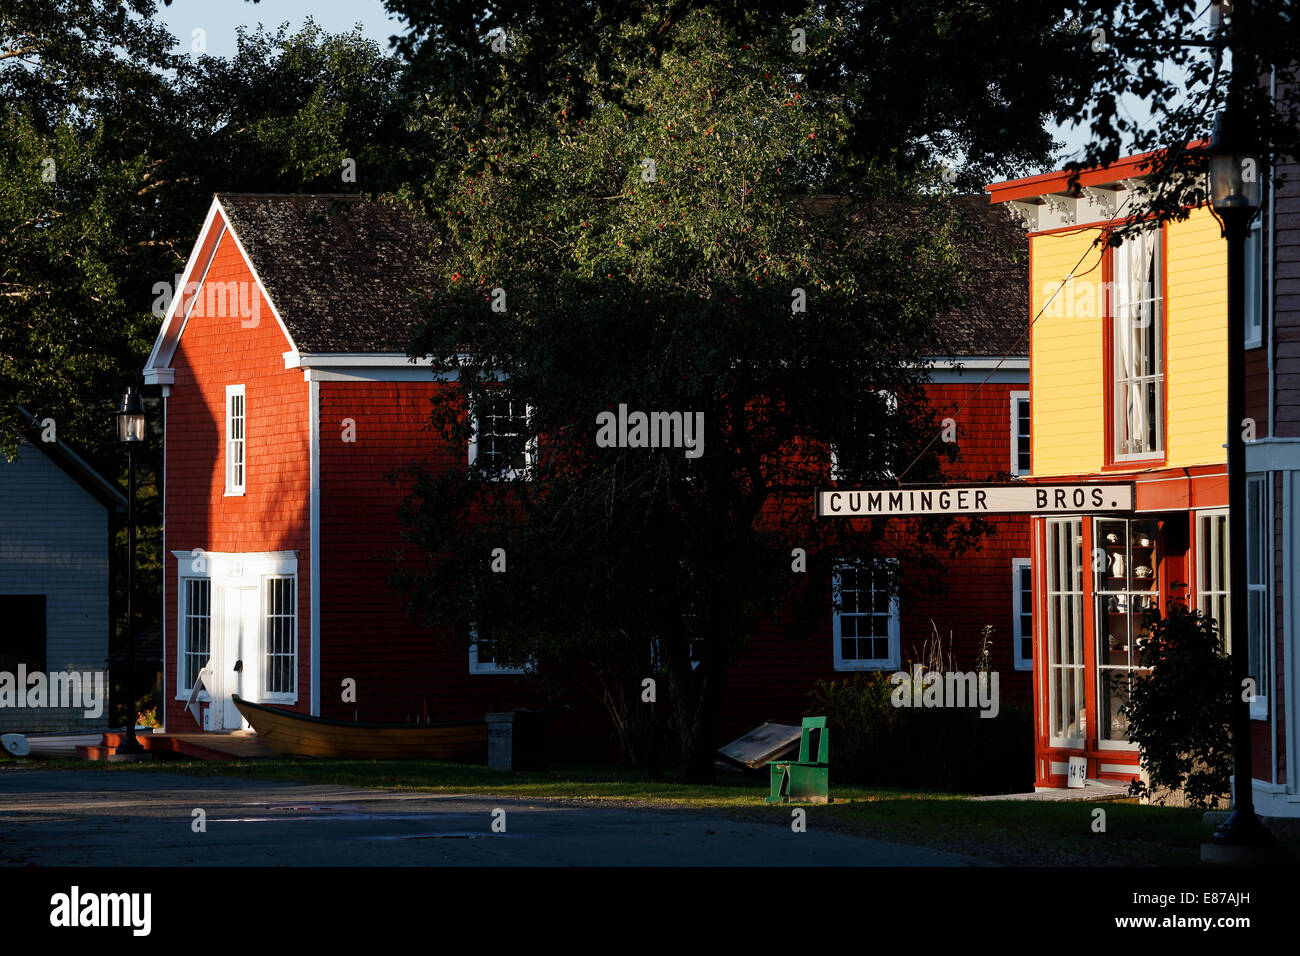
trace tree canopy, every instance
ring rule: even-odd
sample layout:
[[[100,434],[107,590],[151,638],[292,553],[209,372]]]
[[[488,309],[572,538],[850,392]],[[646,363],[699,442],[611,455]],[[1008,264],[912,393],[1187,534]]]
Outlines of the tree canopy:
[[[908,480],[936,479],[949,446],[926,447],[938,424],[920,396],[932,316],[957,302],[962,218],[935,185],[881,164],[861,173],[855,195],[823,196],[847,146],[845,111],[839,99],[808,87],[785,44],[741,44],[718,18],[700,12],[677,23],[675,44],[654,69],[628,62],[614,80],[623,92],[572,117],[561,102],[545,127],[525,132],[484,112],[470,147],[488,159],[465,164],[442,191],[441,283],[433,290],[429,321],[411,349],[460,379],[434,402],[434,433],[462,447],[491,412],[529,410],[507,459],[528,463],[529,480],[492,481],[499,458],[422,475],[407,513],[412,537],[432,560],[400,577],[426,623],[454,625],[462,640],[492,641],[496,660],[536,665],[538,675],[593,676],[603,701],[640,703],[634,690],[653,673],[665,678],[681,746],[681,775],[711,777],[715,726],[727,664],[782,601],[809,601],[808,615],[822,614],[833,562],[855,556],[891,581],[898,546],[885,541],[881,526],[810,521],[811,490],[828,479],[833,447],[846,480],[879,481],[912,465]],[[598,439],[600,416],[619,408],[674,413],[702,424],[702,449],[611,447]],[[910,528],[909,561],[950,557],[971,544],[980,529],[933,519]],[[452,126],[479,121],[468,109],[449,118]],[[624,707],[615,723],[637,723]]]

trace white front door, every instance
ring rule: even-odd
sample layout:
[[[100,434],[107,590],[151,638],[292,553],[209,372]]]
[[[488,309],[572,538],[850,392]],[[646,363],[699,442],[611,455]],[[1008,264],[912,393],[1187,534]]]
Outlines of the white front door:
[[[226,587],[224,591],[224,610],[219,659],[213,687],[214,729],[247,729],[249,725],[242,718],[233,702],[233,694],[255,702],[260,695],[258,671],[261,649],[258,589],[254,587]]]

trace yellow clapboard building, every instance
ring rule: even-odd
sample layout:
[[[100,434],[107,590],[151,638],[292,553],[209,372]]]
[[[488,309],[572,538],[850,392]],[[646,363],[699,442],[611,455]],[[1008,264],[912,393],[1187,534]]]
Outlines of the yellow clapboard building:
[[[1226,360],[1226,246],[1209,208],[1195,208],[1183,222],[1154,227],[1128,222],[1141,197],[1149,155],[1123,159],[1104,170],[1086,170],[1073,188],[1065,171],[989,185],[990,200],[1021,220],[1030,242],[1030,482],[1097,481],[1133,483],[1134,509],[1129,515],[1039,515],[1031,520],[1036,780],[1039,787],[1062,787],[1073,781],[1129,781],[1138,771],[1138,755],[1120,710],[1131,681],[1141,673],[1135,645],[1147,609],[1180,600],[1223,621],[1227,595]]]

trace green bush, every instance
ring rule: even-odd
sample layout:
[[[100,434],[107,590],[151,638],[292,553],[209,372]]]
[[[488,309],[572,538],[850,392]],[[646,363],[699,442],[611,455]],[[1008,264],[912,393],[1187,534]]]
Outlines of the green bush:
[[[1170,607],[1166,618],[1153,611],[1136,642],[1139,663],[1151,672],[1135,681],[1120,712],[1127,721],[1129,738],[1138,746],[1150,784],[1135,779],[1130,788],[1133,793],[1162,803],[1181,791],[1190,807],[1214,806],[1228,791],[1232,764],[1231,727],[1234,692],[1231,661],[1223,652],[1216,621],[1176,603]]]
[[[831,781],[878,786],[894,786],[976,793],[1026,792],[1033,789],[1033,721],[1031,707],[1002,705],[996,718],[981,717],[977,708],[898,708],[890,700],[894,687],[887,673],[875,673],[834,681],[819,681],[810,693],[813,703],[810,713],[827,715],[831,736]]]
[[[892,689],[887,673],[856,674],[839,681],[818,681],[810,693],[814,703],[810,714],[827,715],[830,733],[832,774],[839,780],[865,783],[872,767],[877,765],[880,742],[890,731],[894,710],[890,701]]]

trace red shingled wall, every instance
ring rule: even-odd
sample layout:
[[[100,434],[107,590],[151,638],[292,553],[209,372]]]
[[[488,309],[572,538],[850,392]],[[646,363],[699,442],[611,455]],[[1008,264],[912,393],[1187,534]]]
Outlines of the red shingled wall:
[[[470,674],[467,645],[447,632],[423,627],[410,620],[388,578],[397,566],[388,552],[400,549],[413,564],[424,558],[402,541],[399,508],[411,488],[411,479],[390,482],[386,475],[419,461],[432,471],[467,465],[468,448],[448,449],[423,428],[437,384],[430,382],[322,382],[319,386],[320,411],[322,715],[335,718],[403,722],[412,719],[450,720],[480,717],[486,713],[542,705],[543,699],[518,675]],[[607,722],[590,702],[575,700],[576,710],[559,718],[563,731],[552,734],[557,757],[578,748],[601,751],[613,746]],[[341,702],[341,681],[349,676],[357,681],[357,704]],[[343,442],[343,419],[355,421],[355,442]]]
[[[454,719],[541,702],[518,677],[469,674],[467,648],[411,623],[387,580],[394,566],[385,553],[402,545],[397,511],[410,482],[390,483],[385,474],[422,458],[437,467],[463,466],[465,449],[443,450],[431,456],[432,434],[423,430],[434,383],[322,382],[319,386],[321,434],[321,713],[328,717],[400,722],[427,713],[431,719]],[[300,371],[284,369],[282,354],[290,346],[263,300],[257,327],[243,328],[240,317],[192,316],[173,362],[177,379],[168,403],[167,550],[254,551],[297,550],[299,558],[299,711],[310,709],[311,593],[310,589],[308,387]],[[972,668],[983,623],[996,626],[994,656],[1004,702],[1029,699],[1029,673],[1013,668],[1011,560],[1029,554],[1027,518],[1003,518],[982,550],[953,563],[950,592],[942,597],[919,581],[919,600],[902,610],[902,659],[915,656],[935,625],[946,640],[951,631],[958,668]],[[765,717],[796,717],[808,707],[807,692],[815,680],[848,676],[834,671],[831,641],[830,580],[808,584],[825,592],[825,614],[805,639],[787,636],[787,615],[764,623],[728,676],[723,733],[742,730]],[[984,384],[973,374],[970,383],[930,385],[929,396],[939,411],[957,418],[960,458],[954,470],[977,481],[1008,469],[1010,450],[1009,393],[1026,385]],[[248,391],[248,491],[244,497],[224,497],[224,387],[242,381]],[[176,562],[167,558],[166,625],[169,696],[175,697],[176,625]],[[251,282],[251,275],[228,235],[219,248],[208,279]],[[584,704],[564,722],[588,724],[581,738],[594,746],[610,745],[605,719],[592,705]],[[167,701],[169,729],[193,728],[179,701]],[[341,701],[340,682],[348,676],[357,680],[357,704]],[[355,443],[341,440],[344,418],[355,420]],[[814,521],[811,501],[792,504]],[[895,535],[899,555],[907,556],[908,541]]]
[[[973,669],[984,623],[994,624],[992,665],[999,673],[999,687],[1002,703],[1028,703],[1031,695],[1030,671],[1015,671],[1012,643],[1012,559],[1029,557],[1029,525],[1027,517],[990,518],[995,530],[980,550],[949,561],[952,573],[946,595],[914,572],[909,586],[917,592],[914,603],[900,607],[900,653],[903,666],[919,656],[932,631],[932,621],[947,645],[950,634],[957,669]],[[808,586],[824,594],[825,613],[810,631],[796,625],[788,611],[763,623],[729,671],[723,719],[723,737],[731,737],[766,719],[793,720],[809,711],[809,691],[817,680],[847,679],[853,672],[835,671],[832,641],[832,583],[828,580],[809,580]],[[960,457],[950,470],[964,479],[983,480],[1010,467],[1010,392],[1027,390],[1027,384],[990,383],[979,388],[979,377],[970,372],[972,382],[928,385],[927,396],[941,416],[951,415],[957,422]],[[894,553],[901,558],[904,576],[911,546],[901,523],[892,538]],[[790,504],[814,521],[811,500]]]
[[[166,726],[172,732],[191,732],[200,728],[177,699],[177,562],[171,551],[245,552],[291,550],[298,551],[298,711],[309,711],[310,619],[308,386],[300,370],[285,370],[282,355],[290,346],[229,233],[221,239],[205,282],[242,282],[245,299],[257,294],[256,325],[229,309],[209,308],[205,285],[186,325],[172,363],[175,379],[166,406],[165,540],[164,545]],[[246,494],[225,497],[225,386],[243,383],[246,391]]]

